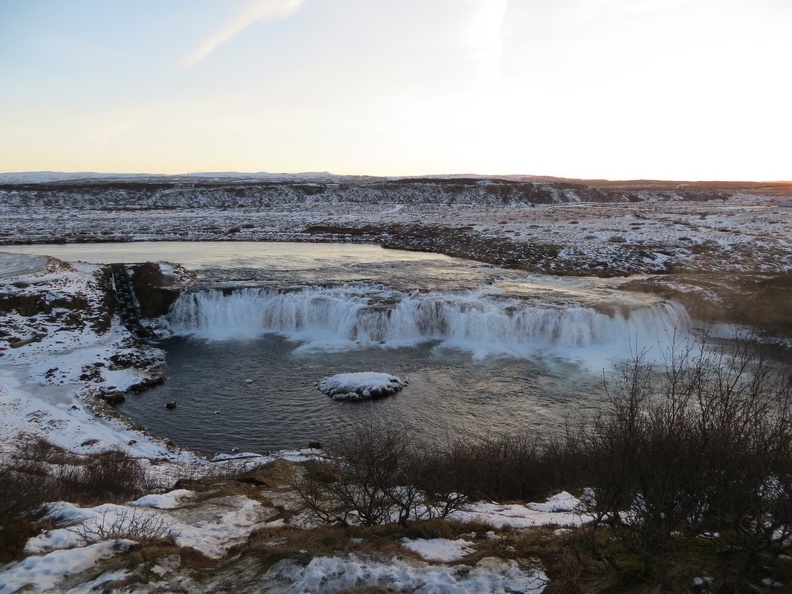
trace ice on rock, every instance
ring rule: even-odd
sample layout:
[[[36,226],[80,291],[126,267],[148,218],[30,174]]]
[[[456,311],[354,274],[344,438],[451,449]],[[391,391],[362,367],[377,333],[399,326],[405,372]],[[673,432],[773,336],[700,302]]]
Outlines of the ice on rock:
[[[343,400],[356,401],[393,395],[408,385],[408,381],[386,373],[372,372],[356,372],[339,374],[321,379],[316,385],[319,390],[329,396],[334,400]]]

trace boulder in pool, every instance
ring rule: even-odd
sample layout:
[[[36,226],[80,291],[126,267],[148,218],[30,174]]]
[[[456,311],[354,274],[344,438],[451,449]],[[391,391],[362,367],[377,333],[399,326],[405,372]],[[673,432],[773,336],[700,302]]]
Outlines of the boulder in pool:
[[[339,374],[324,378],[315,384],[318,389],[335,400],[358,401],[389,396],[395,394],[408,385],[408,381],[386,373],[370,372],[356,372]]]

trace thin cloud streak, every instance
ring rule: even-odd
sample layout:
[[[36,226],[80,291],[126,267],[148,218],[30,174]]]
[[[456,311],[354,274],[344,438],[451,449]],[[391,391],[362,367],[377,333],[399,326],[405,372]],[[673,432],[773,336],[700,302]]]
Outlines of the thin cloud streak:
[[[202,43],[185,61],[185,66],[189,68],[195,66],[205,59],[220,47],[230,42],[240,33],[252,25],[260,21],[274,21],[287,19],[297,13],[304,4],[306,0],[253,0],[246,3],[245,7],[236,14],[218,30]]]

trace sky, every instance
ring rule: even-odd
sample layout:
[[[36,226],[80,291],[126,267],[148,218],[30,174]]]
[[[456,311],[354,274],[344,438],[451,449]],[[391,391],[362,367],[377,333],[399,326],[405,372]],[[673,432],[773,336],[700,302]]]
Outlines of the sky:
[[[0,0],[0,172],[43,171],[182,173],[205,171],[327,172],[360,175],[517,174],[582,178],[792,181],[792,0],[68,0]]]

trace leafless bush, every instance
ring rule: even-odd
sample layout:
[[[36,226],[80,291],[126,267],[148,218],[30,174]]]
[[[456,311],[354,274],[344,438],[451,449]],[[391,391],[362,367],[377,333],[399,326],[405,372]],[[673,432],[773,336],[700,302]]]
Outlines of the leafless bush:
[[[436,456],[434,481],[448,481],[446,489],[459,491],[475,498],[493,500],[530,500],[547,495],[557,482],[549,463],[544,442],[537,436],[520,433],[499,435],[478,441],[460,441],[445,450],[440,450]]]
[[[25,441],[23,446],[16,452],[15,457],[21,460],[29,460],[37,463],[58,464],[76,464],[80,462],[81,458],[78,454],[71,452],[40,437],[32,437]]]
[[[640,354],[622,367],[618,381],[611,387],[609,408],[582,432],[587,484],[594,489],[588,510],[595,519],[590,525],[588,543],[593,554],[618,568],[616,556],[598,549],[596,534],[605,528],[625,550],[638,558],[647,577],[663,581],[672,554],[703,534],[718,534],[714,547],[731,558],[729,565],[748,577],[759,565],[759,559],[772,559],[789,550],[792,521],[792,377],[743,341],[737,341],[731,348],[716,353],[687,345],[672,347],[662,367],[654,368]]]
[[[310,511],[322,522],[345,524],[353,522],[369,525],[393,522],[406,525],[408,521],[444,518],[473,498],[496,500],[531,500],[548,495],[562,482],[556,470],[561,464],[555,454],[538,437],[522,434],[501,436],[474,442],[458,441],[447,446],[428,450],[414,448],[404,429],[366,426],[326,447],[327,458],[306,463],[304,476],[296,480],[295,487]]]
[[[328,458],[308,465],[305,479],[298,487],[298,491],[309,508],[321,521],[348,524],[353,516],[363,525],[375,525],[390,521],[397,506],[394,491],[401,462],[409,444],[404,432],[391,428],[366,426],[340,438],[327,449]]]
[[[51,486],[46,466],[37,462],[20,461],[10,454],[0,457],[0,529],[7,519],[8,520],[29,514],[34,511],[47,500],[47,496],[51,491]]]
[[[48,478],[38,465],[28,465],[21,467],[11,454],[0,455],[0,564],[13,560],[22,550],[26,541],[35,533],[36,512],[47,499],[48,487]]]
[[[43,440],[33,439],[15,450],[0,456],[0,562],[11,560],[20,553],[26,540],[38,530],[37,523],[43,514],[43,503],[60,500],[69,500],[75,503],[95,503],[102,499],[132,498],[139,495],[141,470],[137,462],[120,452],[110,452],[93,456],[82,456],[68,452]]]
[[[56,500],[66,500],[76,503],[92,503],[130,499],[142,495],[147,485],[144,472],[137,461],[122,451],[112,450],[89,456],[80,456],[66,452],[38,439],[30,445],[5,455],[0,460],[0,518],[18,517],[33,512],[44,502]]]
[[[134,498],[143,494],[146,483],[145,473],[138,462],[133,458],[121,450],[110,450],[92,456],[88,464],[66,470],[59,478],[67,500],[83,502],[97,502],[114,501]]]
[[[431,451],[413,451],[411,456],[406,465],[408,472],[404,473],[401,483],[416,485],[419,496],[416,500],[416,505],[411,512],[414,517],[423,520],[446,517],[453,511],[459,509],[469,500],[468,477],[463,466],[458,466],[453,463],[453,459],[448,457],[448,453],[441,450]]]
[[[112,507],[102,510],[96,517],[68,529],[81,537],[86,544],[106,540],[127,539],[139,542],[171,541],[179,536],[179,531],[175,529],[172,521],[163,515],[134,509]]]
[[[406,431],[390,427],[364,426],[337,440],[326,449],[327,458],[306,463],[306,474],[295,483],[295,487],[310,511],[319,520],[328,523],[374,525],[386,523],[398,523],[406,526],[407,521],[443,517],[464,503],[466,496],[451,492],[431,479],[437,461],[413,447]]]

